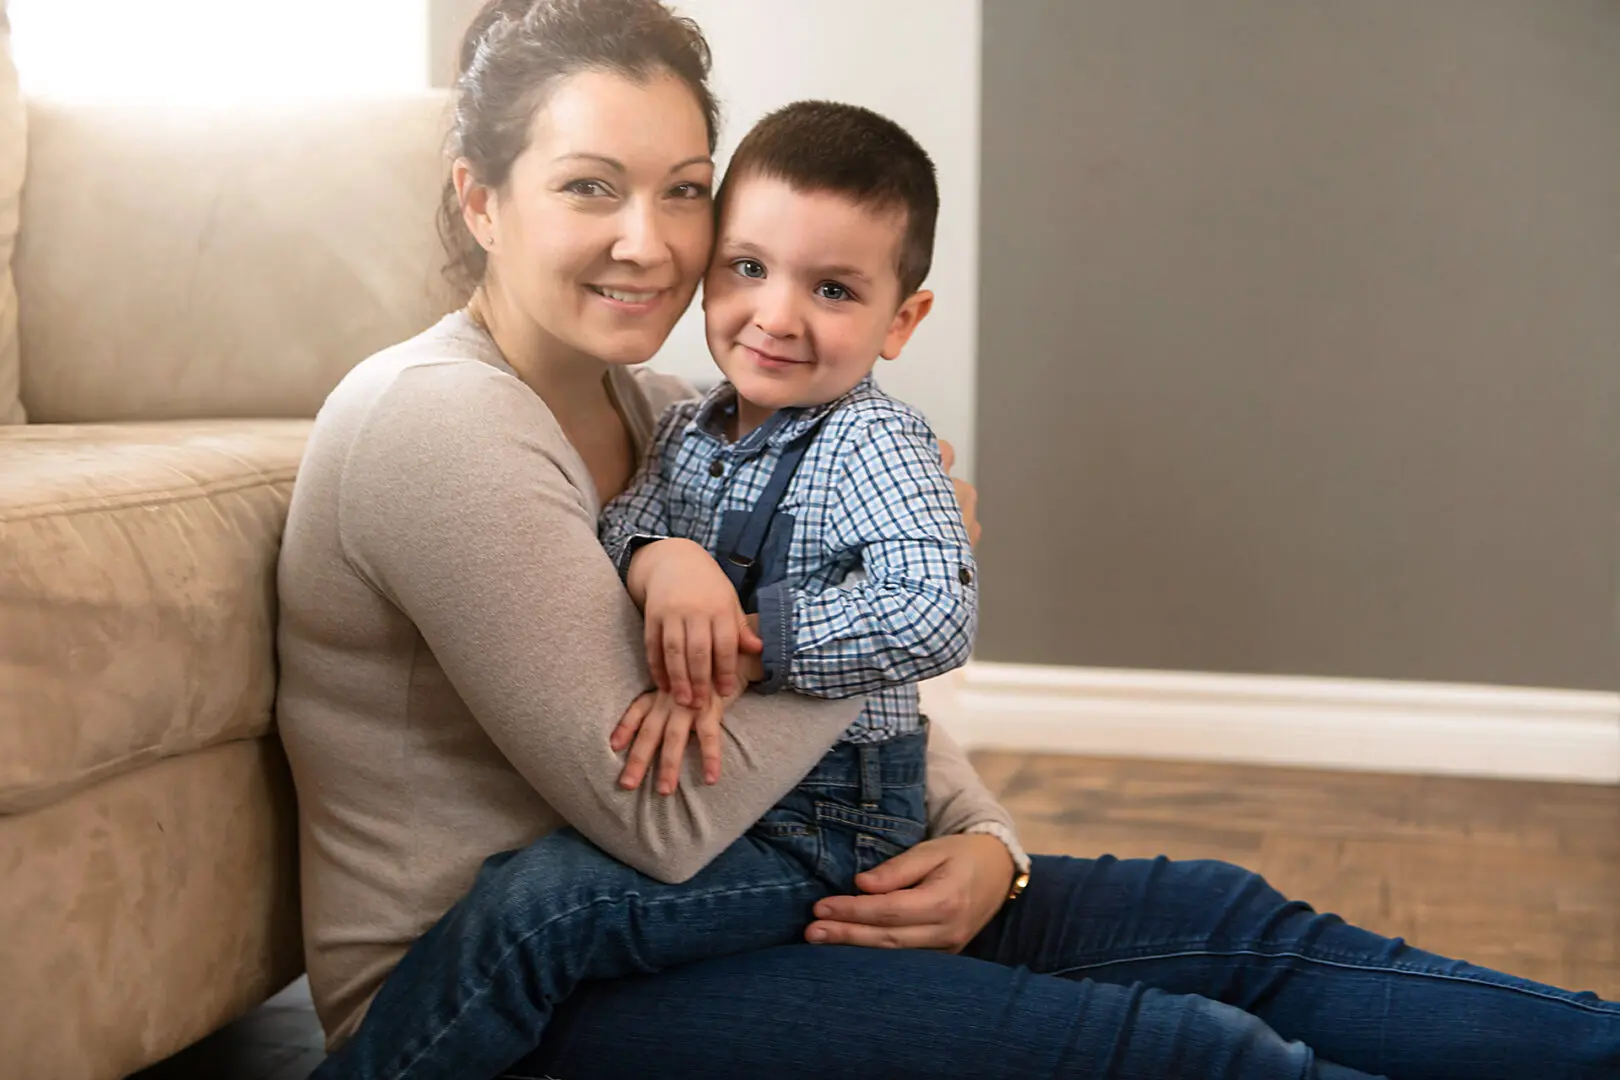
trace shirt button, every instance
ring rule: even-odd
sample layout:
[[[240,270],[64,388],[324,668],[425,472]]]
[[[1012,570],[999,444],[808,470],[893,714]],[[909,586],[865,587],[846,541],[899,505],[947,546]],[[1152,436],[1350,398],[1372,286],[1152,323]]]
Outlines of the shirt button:
[[[711,463],[709,470],[709,474],[713,477],[717,478],[724,475],[725,467],[722,459],[716,458]]]
[[[973,580],[973,573],[968,567],[961,567],[959,570],[959,579],[962,585],[966,586],[971,584]]]

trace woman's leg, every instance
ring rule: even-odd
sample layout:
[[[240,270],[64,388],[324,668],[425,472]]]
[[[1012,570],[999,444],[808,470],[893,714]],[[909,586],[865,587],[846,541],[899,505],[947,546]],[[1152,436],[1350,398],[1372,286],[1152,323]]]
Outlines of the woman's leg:
[[[1027,1080],[1056,1077],[1100,1080],[1365,1080],[1363,1075],[1319,1061],[1307,1047],[1281,1039],[1255,1017],[1230,1006],[1147,988],[1067,981],[960,956],[931,952],[792,945],[694,964],[660,974],[586,986],[558,1010],[540,1050],[504,1076],[593,1080],[654,1076],[667,1080],[768,1077],[772,1080],[893,1080],[954,1078]]]
[[[1612,1080],[1620,1076],[1620,1005],[1430,954],[1289,901],[1253,873],[1225,863],[1037,857],[1029,889],[1000,913],[967,951],[974,956],[1076,980],[1153,986],[1171,993],[1202,995],[1250,1011],[1286,1038],[1302,1040],[1336,1063],[1405,1080],[1463,1076],[1476,1080]]]

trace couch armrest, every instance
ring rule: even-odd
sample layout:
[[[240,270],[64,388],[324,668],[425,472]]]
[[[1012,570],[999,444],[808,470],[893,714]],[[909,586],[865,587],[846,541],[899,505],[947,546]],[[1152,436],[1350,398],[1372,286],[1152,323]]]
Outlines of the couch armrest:
[[[34,422],[312,416],[337,379],[372,351],[422,330],[460,301],[444,282],[435,215],[445,167],[441,149],[450,100],[440,91],[412,95],[291,105],[178,110],[172,107],[29,103],[29,161],[17,257],[23,400]]]

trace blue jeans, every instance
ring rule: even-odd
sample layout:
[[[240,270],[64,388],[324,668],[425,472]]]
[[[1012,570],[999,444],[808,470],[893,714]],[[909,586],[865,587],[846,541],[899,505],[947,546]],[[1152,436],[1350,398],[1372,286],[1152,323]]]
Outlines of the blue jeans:
[[[1037,857],[1028,891],[1000,912],[962,956],[796,944],[698,963],[657,975],[590,984],[559,1010],[540,1048],[505,1076],[600,1080],[653,1075],[665,1080],[766,1076],[774,1080],[902,1080],[930,1078],[1141,1080],[1387,1076],[1395,1080],[1608,1080],[1620,1077],[1620,1005],[1439,957],[1353,927],[1283,897],[1252,872],[1220,862]]]
[[[470,893],[414,944],[379,993],[356,1035],[312,1073],[311,1080],[459,1080],[491,1077],[535,1047],[555,1010],[582,982],[655,972],[682,964],[801,940],[814,903],[825,896],[854,891],[853,877],[918,843],[925,834],[926,733],[917,733],[870,745],[839,744],[827,753],[807,777],[743,837],[686,884],[670,885],[650,879],[603,853],[570,828],[486,860]]]

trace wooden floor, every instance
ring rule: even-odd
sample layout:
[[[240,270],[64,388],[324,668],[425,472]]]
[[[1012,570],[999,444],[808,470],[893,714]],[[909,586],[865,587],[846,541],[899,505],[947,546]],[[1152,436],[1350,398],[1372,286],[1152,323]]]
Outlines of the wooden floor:
[[[1620,1000],[1620,787],[1517,783],[983,752],[974,758],[986,781],[1017,819],[1023,841],[1033,851],[1056,854],[1222,858],[1259,871],[1285,893],[1385,934],[1401,936],[1422,947],[1552,983]],[[140,1075],[140,1080],[304,1080],[319,1059],[321,1040],[305,987],[297,985],[265,1008],[171,1060]]]
[[[1226,859],[1258,871],[1285,894],[1420,947],[1546,982],[1620,999],[1620,788],[981,752],[974,758],[983,778],[1016,818],[1026,848],[1060,854]]]

